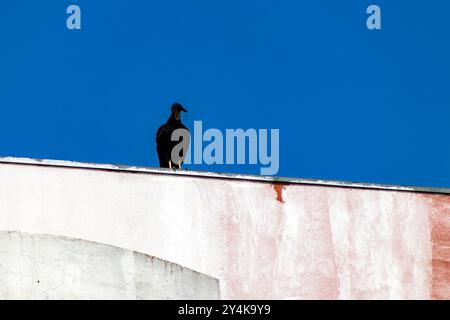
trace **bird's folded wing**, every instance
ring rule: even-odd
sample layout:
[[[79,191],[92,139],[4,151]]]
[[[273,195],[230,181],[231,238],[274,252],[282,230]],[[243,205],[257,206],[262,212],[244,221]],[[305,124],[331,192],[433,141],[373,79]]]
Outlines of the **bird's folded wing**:
[[[167,138],[169,131],[170,127],[165,124],[161,126],[160,126],[156,134],[156,143],[159,143],[164,140],[164,141],[168,139]]]

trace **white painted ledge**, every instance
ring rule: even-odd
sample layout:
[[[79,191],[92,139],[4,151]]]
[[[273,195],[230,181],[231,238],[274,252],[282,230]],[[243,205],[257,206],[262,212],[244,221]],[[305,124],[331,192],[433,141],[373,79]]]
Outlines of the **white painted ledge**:
[[[253,175],[238,174],[219,173],[200,171],[177,170],[162,168],[105,164],[57,160],[8,157],[0,157],[0,163],[7,164],[15,164],[60,167],[79,169],[131,172],[154,174],[162,174],[191,177],[198,177],[220,179],[225,179],[262,182],[275,183],[308,185],[329,186],[349,188],[385,190],[429,193],[444,194],[450,194],[450,188],[439,188],[415,186],[407,186],[383,184],[342,181],[313,179],[309,179],[282,177]]]

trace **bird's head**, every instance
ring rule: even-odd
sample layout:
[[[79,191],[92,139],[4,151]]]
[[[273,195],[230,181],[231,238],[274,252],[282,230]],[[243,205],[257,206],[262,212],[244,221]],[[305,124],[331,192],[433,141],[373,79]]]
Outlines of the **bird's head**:
[[[181,112],[187,112],[187,110],[179,103],[174,103],[171,107],[171,111],[173,116],[174,116],[176,120],[180,120],[181,118]]]

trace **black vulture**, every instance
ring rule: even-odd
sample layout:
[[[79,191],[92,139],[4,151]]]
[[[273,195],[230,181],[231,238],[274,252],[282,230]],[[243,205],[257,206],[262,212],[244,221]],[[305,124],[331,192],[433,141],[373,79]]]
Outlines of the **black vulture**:
[[[171,107],[171,114],[169,118],[166,123],[159,127],[156,136],[156,144],[160,167],[165,168],[173,168],[176,166],[181,170],[182,161],[179,161],[179,163],[173,163],[171,158],[171,154],[173,147],[177,145],[180,141],[171,141],[172,133],[177,129],[184,129],[188,130],[186,126],[181,122],[181,112],[188,112],[180,103],[174,103]],[[185,155],[180,153],[181,158],[183,159]]]

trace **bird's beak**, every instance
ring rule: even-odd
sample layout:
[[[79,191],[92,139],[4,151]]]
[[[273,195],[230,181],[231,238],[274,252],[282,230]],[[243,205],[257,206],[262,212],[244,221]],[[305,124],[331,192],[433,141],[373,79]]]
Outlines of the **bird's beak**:
[[[179,111],[182,112],[187,112],[185,113],[189,112],[182,106],[180,106]]]

